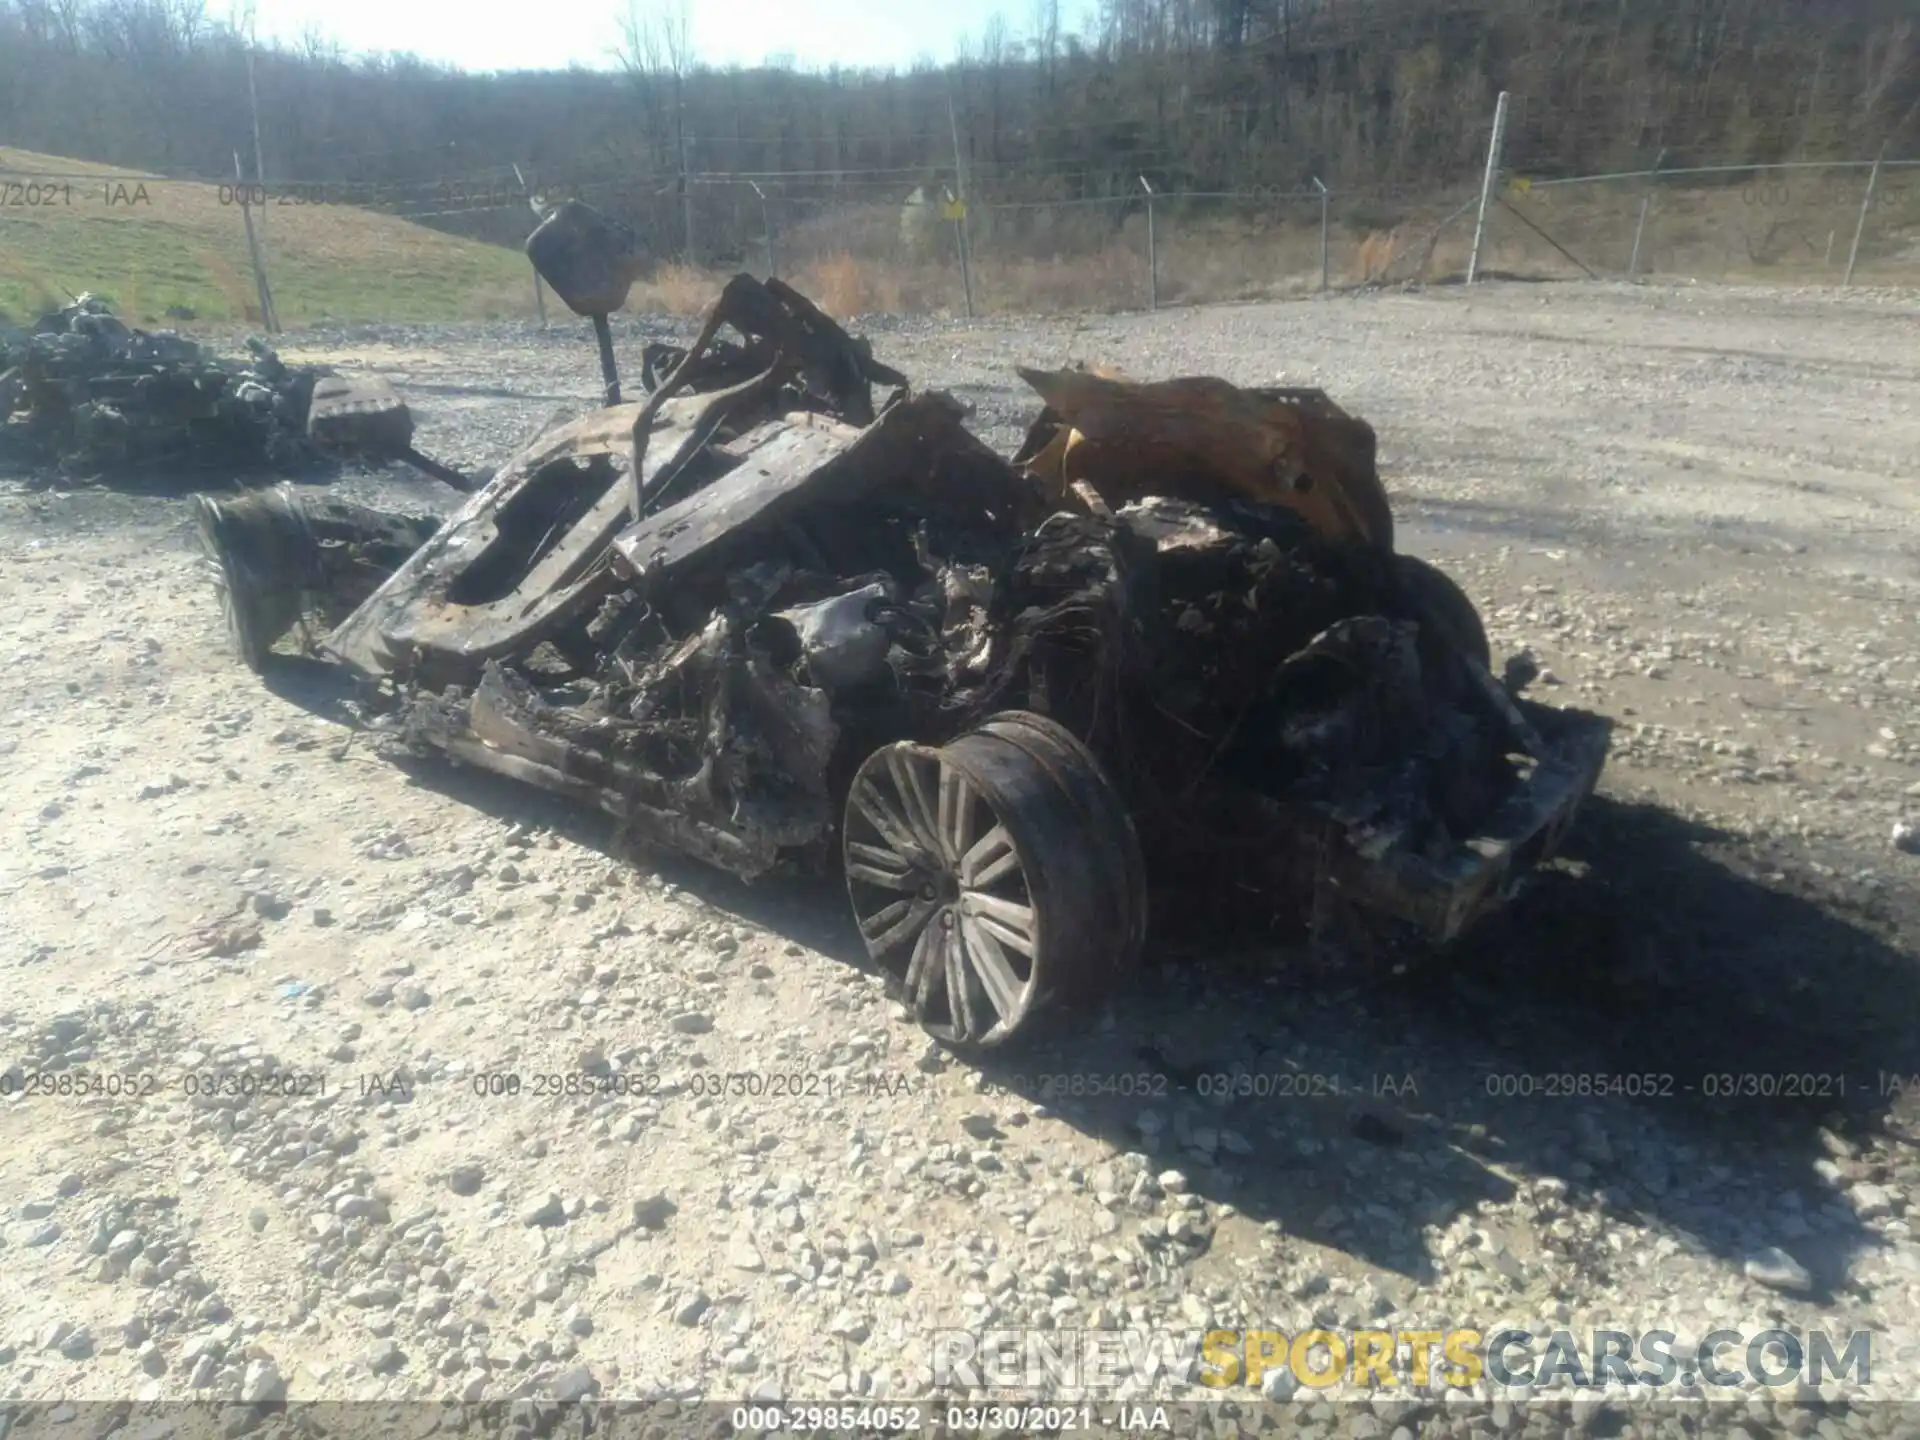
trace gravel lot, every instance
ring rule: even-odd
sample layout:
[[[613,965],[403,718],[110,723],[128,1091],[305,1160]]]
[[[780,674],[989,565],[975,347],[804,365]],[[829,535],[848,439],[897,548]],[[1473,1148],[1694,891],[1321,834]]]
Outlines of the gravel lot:
[[[1893,840],[1920,812],[1920,300],[1898,293],[1496,285],[1115,318],[967,324],[868,320],[879,357],[974,404],[980,433],[1011,450],[1034,409],[1011,366],[1104,360],[1141,377],[1212,372],[1243,383],[1319,384],[1375,425],[1406,548],[1442,562],[1483,606],[1498,651],[1530,648],[1546,670],[1534,693],[1619,716],[1616,756],[1560,867],[1459,953],[1403,974],[1323,967],[1248,942],[1151,956],[1139,989],[984,1070],[931,1050],[868,973],[840,894],[629,864],[599,819],[470,771],[397,767],[351,736],[325,675],[294,666],[265,685],[228,657],[179,497],[0,490],[0,742],[9,799],[0,822],[0,1071],[0,1400],[513,1398],[530,1395],[925,1398],[932,1330],[1134,1327],[1669,1329],[1685,1344],[1715,1329],[1877,1330],[1873,1395],[1920,1395],[1920,1255],[1906,1213],[1920,1173],[1920,860]],[[291,336],[284,350],[383,370],[418,409],[422,448],[458,464],[495,465],[555,410],[594,404],[596,367],[586,327],[350,331]],[[1586,1403],[1570,1415],[1493,1396],[1443,1406],[1402,1390],[1343,1408],[1274,1374],[1240,1420],[1359,1435],[1653,1431],[1651,1412]],[[1731,1414],[1750,1435],[1896,1433],[1899,1411],[1780,1391]],[[16,1093],[29,1073],[120,1075],[135,1094]],[[642,1094],[536,1093],[542,1077],[613,1071]],[[378,476],[349,487],[442,504],[430,484]],[[632,369],[641,338],[689,327],[631,320],[620,337]]]

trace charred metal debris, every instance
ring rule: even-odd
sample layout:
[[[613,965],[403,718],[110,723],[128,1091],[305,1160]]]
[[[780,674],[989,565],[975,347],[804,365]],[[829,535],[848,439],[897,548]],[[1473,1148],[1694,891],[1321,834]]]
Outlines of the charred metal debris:
[[[0,329],[0,461],[48,483],[140,474],[300,475],[331,469],[347,458],[411,463],[463,491],[474,488],[462,475],[413,449],[411,415],[390,387],[375,378],[347,379],[326,367],[286,365],[263,341],[249,339],[247,361],[227,360],[173,331],[150,332],[125,325],[102,298],[83,294],[24,329]]]
[[[967,430],[956,401],[911,387],[792,288],[736,276],[690,347],[648,347],[644,395],[544,432],[421,544],[398,518],[299,501],[287,490],[203,504],[202,527],[238,647],[254,666],[301,617],[331,625],[312,647],[364,679],[393,738],[611,811],[639,841],[693,855],[749,879],[779,870],[841,870],[870,952],[893,971],[922,1026],[948,1042],[999,1043],[1052,1002],[1086,1001],[1122,983],[1148,928],[1178,922],[1182,901],[1231,899],[1277,924],[1406,928],[1450,940],[1555,848],[1605,760],[1607,720],[1535,704],[1494,674],[1474,606],[1440,572],[1395,552],[1370,429],[1315,391],[1246,391],[1212,379],[1141,384],[1087,371],[1023,372],[1045,405],[1017,459],[998,456]],[[600,316],[617,283],[577,308]]]

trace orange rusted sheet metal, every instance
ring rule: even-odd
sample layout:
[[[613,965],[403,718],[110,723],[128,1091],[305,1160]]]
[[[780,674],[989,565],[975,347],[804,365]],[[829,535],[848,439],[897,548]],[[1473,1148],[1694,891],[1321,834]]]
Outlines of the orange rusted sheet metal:
[[[1052,372],[1021,368],[1019,374],[1041,395],[1046,407],[1017,460],[1056,502],[1087,485],[1110,507],[1155,495],[1209,502],[1232,498],[1284,506],[1297,511],[1327,539],[1392,550],[1394,532],[1390,504],[1375,467],[1375,435],[1368,423],[1349,415],[1318,389],[1245,389],[1209,376],[1143,383],[1096,371],[1072,369]]]

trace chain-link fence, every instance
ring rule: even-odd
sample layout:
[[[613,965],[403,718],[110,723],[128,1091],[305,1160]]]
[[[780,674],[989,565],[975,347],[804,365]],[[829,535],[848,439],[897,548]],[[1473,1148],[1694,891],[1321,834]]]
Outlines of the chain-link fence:
[[[518,249],[538,203],[576,194],[625,220],[655,263],[634,290],[632,309],[686,315],[703,310],[733,270],[780,274],[841,315],[881,312],[972,314],[1121,310],[1294,296],[1371,284],[1480,278],[1685,277],[1720,280],[1909,285],[1920,283],[1920,160],[1895,157],[1737,167],[1667,165],[1604,175],[1564,175],[1538,156],[1496,154],[1491,176],[1417,189],[1337,185],[1206,193],[1157,188],[1148,177],[1111,177],[1108,194],[1046,195],[1049,177],[996,176],[989,193],[969,195],[953,174],[910,184],[894,176],[600,174],[566,180],[513,170],[394,186],[304,180],[266,186],[133,175],[0,150],[0,314],[21,319],[80,290],[106,294],[133,323],[208,321],[401,321],[543,315],[548,305]]]

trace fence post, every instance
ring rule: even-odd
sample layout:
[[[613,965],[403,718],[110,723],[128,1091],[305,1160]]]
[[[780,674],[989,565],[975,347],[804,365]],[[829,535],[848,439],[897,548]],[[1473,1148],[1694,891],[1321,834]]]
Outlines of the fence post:
[[[1157,311],[1158,292],[1157,275],[1157,241],[1155,219],[1155,191],[1143,175],[1139,180],[1147,196],[1147,254],[1149,274],[1149,311]]]
[[[1667,151],[1664,147],[1657,155],[1642,196],[1628,269],[1629,280],[1638,277],[1644,229],[1657,179]]]
[[[1886,147],[1884,142],[1871,168],[1868,184],[1864,193],[1854,235],[1850,249],[1843,285],[1851,285],[1857,259],[1858,252],[1867,218],[1876,190]]]
[[[776,238],[766,195],[757,182],[750,180],[747,182],[759,199],[761,208],[766,239],[768,278],[778,278],[778,262]]]
[[[1319,195],[1320,205],[1320,291],[1324,293],[1329,287],[1329,204],[1330,192],[1318,177],[1312,177],[1312,181]]]
[[[947,101],[956,175],[957,196],[953,202],[957,211],[954,220],[958,250],[962,272],[967,318],[974,319],[974,302],[970,266],[970,246],[967,225],[967,209],[968,191],[964,161],[957,126],[957,117],[949,81]]]
[[[695,248],[695,213],[693,183],[691,164],[692,138],[686,135],[684,127],[684,101],[680,115],[679,155],[684,235],[684,263],[690,268],[697,267]]]
[[[253,220],[239,152],[233,152],[236,187],[240,194],[244,228],[255,278],[262,323],[268,334],[278,334],[279,330]]]
[[[1488,213],[1500,170],[1509,98],[1508,92],[1502,91],[1498,96],[1474,235],[1466,278],[1467,285],[1475,283]]]
[[[548,321],[544,300],[544,284],[536,267],[533,271],[533,288],[537,315],[542,329],[547,329]],[[531,191],[519,166],[514,163],[513,170],[537,224],[544,218],[541,208]]]

